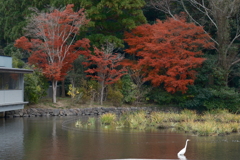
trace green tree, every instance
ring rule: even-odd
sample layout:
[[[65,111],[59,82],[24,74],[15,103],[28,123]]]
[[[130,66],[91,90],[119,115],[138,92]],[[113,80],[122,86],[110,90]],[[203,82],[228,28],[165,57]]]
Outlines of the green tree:
[[[41,9],[45,8],[43,7],[49,4],[49,0],[6,0],[8,1],[3,0],[1,1],[0,2],[0,29],[1,29],[0,36],[0,44],[1,46],[5,45],[10,42],[12,42],[16,39],[23,35],[23,28],[27,25],[26,21],[24,17],[30,16],[29,15],[33,12],[28,8],[31,7],[36,7],[40,9]]]
[[[146,23],[146,19],[141,9],[145,4],[144,0],[103,0],[99,1],[93,0],[80,0],[80,5],[86,9],[87,15],[91,20],[89,24],[89,28],[87,33],[88,37],[95,46],[99,47],[107,41],[115,44],[119,47],[123,47],[123,37],[124,31],[130,30],[141,24]]]

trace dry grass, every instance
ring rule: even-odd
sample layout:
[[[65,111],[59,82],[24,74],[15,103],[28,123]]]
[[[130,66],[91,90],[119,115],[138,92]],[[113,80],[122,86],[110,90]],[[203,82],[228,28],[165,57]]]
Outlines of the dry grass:
[[[50,108],[57,108],[61,109],[70,108],[78,108],[73,105],[71,105],[71,99],[69,98],[57,98],[57,103],[53,104],[55,103],[52,103],[52,99],[50,98],[44,98],[40,100],[39,103],[35,104],[29,104],[25,106],[25,109],[32,108],[41,108],[45,109]]]
[[[144,130],[150,127],[159,128],[174,128],[177,130],[184,131],[188,133],[192,133],[201,136],[209,136],[226,135],[235,132],[240,133],[240,122],[239,124],[240,115],[232,114],[228,112],[212,113],[206,113],[203,115],[197,115],[195,111],[183,110],[180,114],[171,112],[166,113],[164,112],[152,112],[150,115],[144,111],[140,111],[132,113],[126,113],[119,117],[117,121],[117,116],[113,113],[107,113],[101,116],[100,119],[102,124],[111,125],[113,126],[111,128],[119,129],[120,128],[127,128],[139,130]]]
[[[103,125],[107,125],[114,124],[115,123],[117,119],[117,115],[113,113],[106,113],[100,116],[100,120]]]

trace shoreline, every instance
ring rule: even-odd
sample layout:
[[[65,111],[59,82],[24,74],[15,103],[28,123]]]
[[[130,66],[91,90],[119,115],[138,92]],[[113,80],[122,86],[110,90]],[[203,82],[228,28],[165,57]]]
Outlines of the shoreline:
[[[128,112],[134,112],[143,110],[150,114],[151,113],[157,111],[164,111],[168,112],[169,108],[168,110],[164,109],[162,109],[159,107],[93,107],[91,108],[77,108],[65,109],[39,108],[32,108],[17,110],[11,111],[7,111],[5,112],[5,116],[6,118],[21,117],[32,117],[51,116],[89,116],[93,115],[98,116],[107,113],[114,113],[118,115]]]

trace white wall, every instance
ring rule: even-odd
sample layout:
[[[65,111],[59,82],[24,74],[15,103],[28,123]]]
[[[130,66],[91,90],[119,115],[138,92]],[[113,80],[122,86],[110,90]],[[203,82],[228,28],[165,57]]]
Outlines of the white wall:
[[[5,92],[2,90],[0,90],[0,104],[6,103],[5,102]]]
[[[23,90],[0,90],[0,106],[1,104],[5,104],[8,103],[6,104],[12,103],[23,102]]]
[[[3,67],[12,68],[12,57],[10,57],[0,56],[0,67]]]

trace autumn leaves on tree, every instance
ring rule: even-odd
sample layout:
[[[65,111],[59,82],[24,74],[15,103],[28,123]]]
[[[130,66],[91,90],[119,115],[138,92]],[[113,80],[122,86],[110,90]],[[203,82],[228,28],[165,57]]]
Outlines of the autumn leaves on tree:
[[[163,84],[165,89],[169,92],[173,93],[177,91],[181,91],[184,93],[188,90],[187,85],[192,85],[196,77],[196,72],[194,68],[200,67],[205,58],[199,57],[203,54],[201,49],[211,48],[212,44],[208,41],[210,40],[208,35],[204,33],[204,30],[200,27],[192,23],[187,23],[184,17],[178,17],[177,21],[176,19],[170,18],[165,21],[156,20],[158,21],[155,24],[151,25],[150,24],[146,24],[139,26],[132,30],[132,32],[127,32],[125,41],[128,43],[129,47],[126,51],[127,53],[135,55],[138,59],[130,63],[128,61],[124,64],[131,66],[135,69],[141,69],[142,75],[143,73],[146,81],[151,81],[154,86],[159,86]]]
[[[88,68],[85,72],[89,73],[88,77],[90,77],[95,80],[99,81],[101,86],[100,99],[101,106],[103,102],[104,90],[108,84],[112,84],[116,82],[125,74],[126,74],[126,70],[125,68],[121,66],[120,62],[122,61],[124,57],[120,54],[114,53],[114,44],[107,42],[106,41],[106,45],[101,48],[103,49],[99,50],[99,49],[95,47],[94,50],[94,54],[89,54],[88,58],[88,62],[85,62],[84,65],[87,66],[93,65],[93,68]]]
[[[29,20],[29,24],[26,28],[26,37],[22,37],[16,40],[15,46],[31,53],[31,57],[29,59],[29,63],[34,65],[42,70],[43,74],[53,83],[53,102],[56,103],[56,89],[58,81],[64,79],[67,72],[71,69],[73,61],[80,55],[85,55],[87,61],[83,64],[89,68],[85,72],[93,79],[99,81],[101,88],[100,99],[101,105],[103,101],[104,90],[108,84],[116,83],[123,75],[127,73],[125,68],[128,67],[143,77],[142,82],[150,81],[155,86],[160,86],[162,83],[167,91],[173,93],[177,91],[182,91],[183,93],[187,91],[187,85],[193,84],[196,77],[196,73],[195,68],[200,67],[204,60],[201,56],[203,54],[201,50],[211,48],[212,44],[208,35],[204,32],[202,27],[198,27],[192,23],[187,23],[183,16],[176,19],[169,18],[165,21],[158,20],[154,25],[146,24],[137,27],[130,32],[126,32],[125,39],[129,47],[125,51],[130,54],[135,56],[135,60],[125,60],[123,55],[115,53],[114,43],[110,43],[106,40],[101,49],[95,47],[92,54],[88,48],[90,41],[87,39],[77,40],[76,36],[80,33],[80,28],[89,22],[85,16],[83,8],[77,12],[73,12],[73,5],[68,5],[63,9],[56,9],[52,10],[48,13],[44,13],[37,11]]]
[[[81,54],[87,54],[89,46],[89,39],[76,40],[76,36],[79,32],[81,27],[90,21],[86,19],[83,8],[77,12],[74,12],[72,8],[74,5],[68,5],[64,10],[60,10],[54,9],[48,13],[36,11],[36,14],[29,19],[30,21],[26,29],[28,38],[26,37],[22,37],[16,40],[15,46],[22,49],[26,50],[32,54],[29,59],[29,63],[34,65],[42,70],[43,74],[52,82],[53,92],[53,103],[56,103],[56,90],[58,81],[64,79],[67,72],[71,69],[73,61]]]

